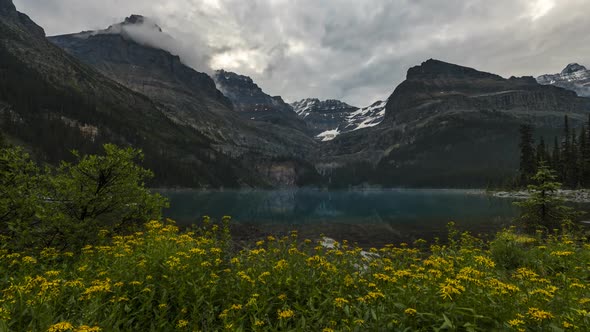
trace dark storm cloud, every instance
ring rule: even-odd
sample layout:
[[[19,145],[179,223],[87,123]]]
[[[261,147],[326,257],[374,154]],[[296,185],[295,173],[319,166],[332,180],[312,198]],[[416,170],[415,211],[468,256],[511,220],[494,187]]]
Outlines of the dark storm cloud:
[[[570,61],[590,65],[590,22],[586,16],[590,9],[588,0],[363,0],[247,0],[170,0],[165,2],[148,0],[14,0],[17,7],[42,25],[50,35],[103,28],[122,19],[133,12],[154,18],[166,32],[177,40],[176,49],[186,63],[203,72],[220,67],[250,76],[269,94],[280,95],[291,101],[307,97],[336,98],[361,106],[386,98],[403,79],[408,68],[431,57],[507,76],[535,75],[558,72]]]

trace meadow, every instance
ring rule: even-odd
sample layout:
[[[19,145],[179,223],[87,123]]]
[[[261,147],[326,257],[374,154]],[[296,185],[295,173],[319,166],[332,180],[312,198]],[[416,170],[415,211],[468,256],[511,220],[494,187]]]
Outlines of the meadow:
[[[230,217],[216,223],[205,217],[201,225],[182,231],[170,220],[149,222],[136,232],[126,236],[112,235],[102,230],[100,245],[86,246],[78,253],[47,248],[39,253],[0,251],[0,331],[344,331],[586,331],[590,330],[590,246],[585,238],[578,237],[567,231],[556,231],[550,236],[517,234],[513,229],[504,230],[490,243],[458,231],[453,224],[449,224],[449,239],[442,244],[429,244],[421,240],[365,250],[343,241],[328,249],[317,241],[298,238],[296,231],[284,237],[268,237],[253,244],[248,248],[238,248],[232,241],[229,231]]]

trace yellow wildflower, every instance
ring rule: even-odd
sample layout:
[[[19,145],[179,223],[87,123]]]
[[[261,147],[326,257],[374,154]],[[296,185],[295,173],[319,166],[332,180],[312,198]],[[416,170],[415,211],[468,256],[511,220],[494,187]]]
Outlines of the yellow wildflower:
[[[293,310],[287,309],[285,310],[279,310],[277,311],[277,315],[279,319],[287,319],[291,318],[295,316],[295,312]]]
[[[334,305],[337,307],[342,308],[344,305],[349,303],[349,301],[343,298],[339,297],[334,300]]]
[[[475,261],[479,264],[485,266],[489,268],[494,268],[495,266],[495,262],[489,258],[484,256],[479,255],[474,257]]]
[[[406,315],[413,316],[417,313],[417,310],[413,308],[406,308],[404,312]]]
[[[519,319],[511,319],[513,320],[509,320],[508,323],[510,326],[515,327],[521,325],[525,323],[523,320]]]
[[[528,311],[528,315],[533,319],[539,321],[546,319],[550,319],[554,317],[550,312],[544,311],[537,308],[531,307]]]
[[[2,307],[0,307],[0,321],[6,321],[10,320],[11,316],[9,315],[11,314],[10,311]]]
[[[66,321],[62,321],[64,322],[60,322],[53,325],[48,328],[47,332],[59,332],[71,330],[74,328],[72,324]]]
[[[80,326],[73,331],[76,332],[100,332],[101,330],[101,328],[97,326],[91,327],[86,325],[82,325]]]
[[[281,259],[275,264],[274,269],[278,270],[282,270],[287,268],[288,266],[288,264],[286,260],[285,259]]]
[[[440,293],[442,298],[444,299],[448,299],[452,300],[452,296],[461,294],[465,289],[459,282],[458,280],[452,280],[447,278],[445,283],[441,283],[440,286]]]
[[[22,258],[22,262],[25,264],[33,264],[37,263],[37,260],[33,257],[30,256],[26,256]]]

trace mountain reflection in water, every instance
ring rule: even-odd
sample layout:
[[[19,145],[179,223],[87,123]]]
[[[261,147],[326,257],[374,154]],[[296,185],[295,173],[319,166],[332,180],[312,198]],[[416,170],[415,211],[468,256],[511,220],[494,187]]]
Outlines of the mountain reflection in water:
[[[302,189],[298,190],[270,190],[178,191],[161,191],[170,201],[171,207],[165,211],[165,216],[174,219],[183,227],[199,221],[201,216],[207,215],[217,220],[226,215],[232,216],[232,222],[235,226],[234,236],[241,239],[254,238],[268,234],[285,234],[292,230],[298,230],[300,237],[317,239],[321,234],[341,241],[345,239],[364,247],[373,246],[379,247],[389,243],[411,242],[420,238],[432,241],[435,237],[446,238],[446,226],[449,221],[456,222],[460,230],[470,231],[474,234],[492,234],[508,224],[518,212],[510,199],[495,198],[487,195],[483,191],[471,190],[407,189],[336,191]]]

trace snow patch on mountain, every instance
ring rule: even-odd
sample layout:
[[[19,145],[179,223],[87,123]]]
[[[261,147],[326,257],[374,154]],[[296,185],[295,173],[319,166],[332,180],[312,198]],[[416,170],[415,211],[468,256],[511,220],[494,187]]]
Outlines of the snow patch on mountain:
[[[348,118],[347,117],[348,124],[345,129],[348,131],[355,131],[361,129],[375,126],[381,123],[385,115],[385,108],[387,101],[377,101],[371,105],[360,109],[350,114]]]
[[[583,66],[576,63],[570,63],[559,73],[542,75],[536,79],[539,84],[548,85],[552,85],[564,88],[575,92],[582,97],[590,97],[590,71]]]
[[[375,126],[382,122],[385,115],[385,109],[386,101],[378,101],[364,108],[358,108],[337,100],[329,100],[321,101],[315,98],[309,98],[290,104],[298,116],[307,122],[310,127],[316,129],[316,138],[322,141],[329,141],[341,134]]]
[[[316,136],[316,138],[322,140],[320,141],[324,142],[332,140],[337,137],[340,133],[338,129],[338,128],[330,130],[321,133]]]

